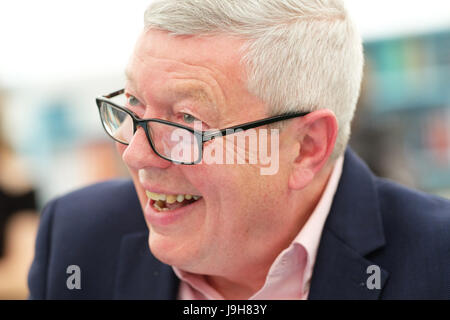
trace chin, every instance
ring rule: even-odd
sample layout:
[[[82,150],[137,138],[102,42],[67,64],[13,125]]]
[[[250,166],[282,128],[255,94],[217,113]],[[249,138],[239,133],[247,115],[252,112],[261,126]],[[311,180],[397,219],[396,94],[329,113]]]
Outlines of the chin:
[[[209,274],[211,270],[210,264],[206,262],[210,259],[205,260],[205,255],[200,254],[200,250],[193,245],[181,245],[179,241],[175,241],[171,238],[156,234],[150,235],[148,241],[150,249],[155,258],[168,265],[173,266],[188,272],[195,273]],[[186,242],[182,243],[186,244]]]
[[[183,248],[180,248],[174,240],[167,236],[160,235],[150,229],[149,237],[148,242],[150,250],[155,257],[160,261],[166,264],[173,266],[179,266],[183,265],[187,261],[184,261],[186,256],[186,252],[183,252]]]

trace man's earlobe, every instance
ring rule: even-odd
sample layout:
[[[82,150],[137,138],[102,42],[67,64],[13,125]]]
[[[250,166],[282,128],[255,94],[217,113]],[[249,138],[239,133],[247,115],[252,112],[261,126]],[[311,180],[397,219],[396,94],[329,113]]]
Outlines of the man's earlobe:
[[[315,175],[312,171],[306,168],[295,168],[295,169],[291,174],[289,178],[289,188],[291,189],[298,190],[302,189],[308,185],[313,179]]]

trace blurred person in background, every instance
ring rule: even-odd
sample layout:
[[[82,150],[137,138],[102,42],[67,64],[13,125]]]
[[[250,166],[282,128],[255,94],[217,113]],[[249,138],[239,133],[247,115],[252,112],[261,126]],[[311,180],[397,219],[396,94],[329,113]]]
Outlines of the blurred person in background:
[[[341,1],[337,0],[259,0],[231,1],[157,0],[150,5],[145,14],[145,26],[129,62],[125,88],[97,98],[102,125],[116,144],[133,180],[116,180],[88,187],[50,201],[43,212],[36,243],[36,253],[29,275],[30,299],[377,299],[450,299],[450,202],[444,199],[415,191],[375,176],[347,144],[362,77],[363,57],[361,40]],[[231,134],[226,128],[262,131],[270,127],[270,145],[278,147],[275,153],[279,163],[275,174],[261,174],[262,163],[207,163],[205,158],[218,153],[226,142],[226,152],[237,150],[235,143],[216,135]],[[181,154],[171,137],[182,132],[185,138]],[[267,151],[264,143],[259,150]]]
[[[28,295],[26,276],[34,254],[34,240],[36,233],[39,220],[37,215],[35,193],[25,173],[24,167],[19,158],[1,136],[2,131],[0,127],[0,299],[25,299]],[[0,106],[2,102],[2,97],[0,94]]]

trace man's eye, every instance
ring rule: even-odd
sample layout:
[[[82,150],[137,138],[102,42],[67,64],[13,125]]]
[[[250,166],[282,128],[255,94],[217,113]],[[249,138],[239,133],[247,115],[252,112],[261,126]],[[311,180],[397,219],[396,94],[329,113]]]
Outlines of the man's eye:
[[[131,95],[127,98],[128,105],[129,104],[131,106],[136,106],[140,105],[140,101],[135,97]]]
[[[194,123],[194,121],[200,121],[200,120],[196,118],[189,114],[183,114],[183,119],[185,123],[190,124]]]

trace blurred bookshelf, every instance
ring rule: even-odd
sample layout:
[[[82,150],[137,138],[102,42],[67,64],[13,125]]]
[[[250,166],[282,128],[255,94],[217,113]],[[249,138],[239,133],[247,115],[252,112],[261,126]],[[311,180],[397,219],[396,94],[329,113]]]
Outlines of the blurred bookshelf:
[[[354,123],[351,144],[362,157],[377,174],[400,182],[409,186],[450,198],[450,30],[431,33],[387,39],[368,42],[364,44],[366,63],[361,95]]]

